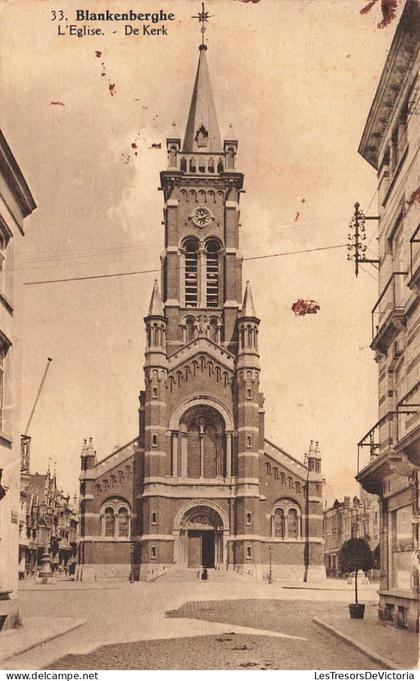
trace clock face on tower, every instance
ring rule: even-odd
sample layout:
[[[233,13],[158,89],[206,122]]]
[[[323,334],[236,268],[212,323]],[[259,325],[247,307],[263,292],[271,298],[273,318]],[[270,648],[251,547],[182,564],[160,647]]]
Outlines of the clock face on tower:
[[[193,212],[192,216],[192,220],[195,226],[199,228],[203,228],[209,225],[213,219],[213,216],[211,212],[207,207],[199,206]]]

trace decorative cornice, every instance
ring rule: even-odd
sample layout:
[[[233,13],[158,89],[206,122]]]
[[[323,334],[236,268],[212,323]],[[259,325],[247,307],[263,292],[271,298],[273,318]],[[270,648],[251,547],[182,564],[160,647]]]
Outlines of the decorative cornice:
[[[9,187],[18,203],[24,217],[29,216],[36,207],[36,204],[24,177],[10,148],[1,130],[0,131],[0,169],[4,175]]]
[[[420,42],[418,37],[420,32],[420,3],[416,0],[407,0],[404,10],[399,23],[384,67],[362,136],[358,151],[377,171],[378,167],[379,152],[390,121],[402,92],[406,92],[411,70],[419,50]]]

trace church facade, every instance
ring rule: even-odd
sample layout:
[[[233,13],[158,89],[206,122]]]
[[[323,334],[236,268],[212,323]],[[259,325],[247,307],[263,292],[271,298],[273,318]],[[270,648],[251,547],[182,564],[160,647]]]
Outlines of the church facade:
[[[199,60],[184,140],[174,135],[167,139],[168,168],[161,173],[164,208],[165,249],[162,258],[160,286],[155,282],[146,318],[145,389],[140,392],[139,434],[132,442],[98,462],[92,441],[84,443],[81,456],[80,558],[78,571],[81,579],[116,578],[152,579],[174,567],[234,570],[265,578],[270,570],[273,577],[313,579],[325,575],[322,530],[322,488],[321,459],[318,444],[312,443],[302,463],[264,438],[264,398],[260,388],[260,368],[258,342],[259,322],[248,281],[243,292],[242,261],[239,251],[239,210],[244,177],[237,167],[238,141],[232,131],[221,140],[207,63],[207,45],[200,44]]]

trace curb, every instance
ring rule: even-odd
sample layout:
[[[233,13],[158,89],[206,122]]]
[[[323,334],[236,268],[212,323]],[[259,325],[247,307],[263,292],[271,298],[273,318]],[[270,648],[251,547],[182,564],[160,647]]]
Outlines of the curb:
[[[371,659],[375,663],[380,665],[380,668],[395,670],[399,670],[403,668],[398,666],[394,662],[380,655],[366,646],[356,641],[350,637],[342,633],[337,629],[331,625],[316,617],[314,617],[312,621],[319,626],[333,635],[337,638],[343,641],[355,649],[361,652]]]
[[[354,588],[350,587],[351,588],[328,586],[317,586],[289,585],[284,584],[280,587],[284,589],[309,590],[315,590],[337,592],[335,591],[346,592],[352,592]],[[368,595],[370,591],[376,598],[377,590],[373,591],[367,587],[360,587],[359,592],[363,590],[369,592],[363,595]]]
[[[9,660],[20,655],[40,646],[44,644],[68,633],[86,624],[87,620],[85,618],[76,620],[66,628],[61,631],[56,632],[52,632],[44,638],[38,640],[31,643],[23,644],[21,648],[17,648],[12,654],[8,654],[4,657],[0,655],[0,664],[2,665]]]

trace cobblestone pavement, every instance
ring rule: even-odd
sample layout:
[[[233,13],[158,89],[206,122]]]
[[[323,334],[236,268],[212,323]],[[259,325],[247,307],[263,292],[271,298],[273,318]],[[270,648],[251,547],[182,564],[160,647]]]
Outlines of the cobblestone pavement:
[[[278,669],[374,669],[378,668],[368,658],[349,647],[328,636],[324,636],[315,630],[309,642],[293,641],[266,636],[249,636],[233,633],[228,630],[217,636],[201,636],[104,646],[85,656],[71,655],[58,660],[49,668],[56,669],[228,669]]]
[[[49,590],[25,591],[20,594],[22,616],[82,617],[88,620],[84,626],[42,646],[22,654],[7,662],[7,669],[50,668],[53,662],[58,669],[69,662],[67,656],[76,655],[71,661],[72,668],[227,668],[247,662],[262,666],[271,661],[271,668],[320,668],[323,664],[332,668],[372,668],[368,659],[310,623],[311,617],[346,607],[348,594],[340,592],[285,590],[280,585],[252,584],[171,583],[165,584],[153,583],[122,584],[116,589]],[[231,647],[248,646],[235,652],[228,648],[229,641],[217,641],[226,632],[236,627],[235,642]],[[166,612],[175,610],[181,618],[165,616]],[[298,636],[308,641],[286,639],[279,636]],[[201,602],[201,606],[184,604]],[[208,609],[200,614],[199,607]],[[232,653],[231,665],[226,666]],[[324,649],[326,657],[319,657]],[[240,626],[250,628],[240,631]],[[268,630],[274,633],[267,637]]]

